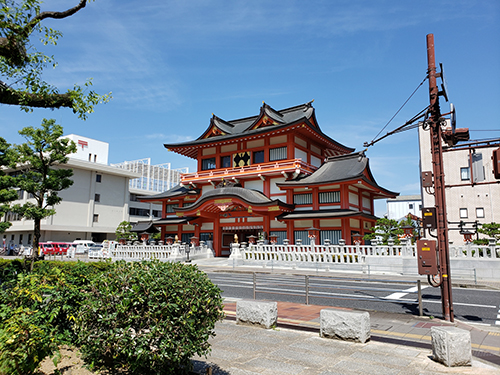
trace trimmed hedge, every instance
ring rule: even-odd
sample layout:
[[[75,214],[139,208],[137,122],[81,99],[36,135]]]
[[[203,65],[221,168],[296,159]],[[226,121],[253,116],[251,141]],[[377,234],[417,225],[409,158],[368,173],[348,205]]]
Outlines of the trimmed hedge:
[[[177,263],[163,263],[158,261],[134,263],[122,262],[115,262],[97,278],[93,279],[76,321],[76,330],[79,339],[78,344],[84,360],[94,368],[124,368],[133,373],[142,374],[177,374],[190,371],[190,358],[195,354],[202,356],[208,354],[210,349],[208,338],[214,335],[215,323],[223,318],[221,291],[196,266]]]
[[[215,323],[223,317],[221,291],[195,266],[176,263],[144,262],[140,263],[110,262],[62,262],[48,261],[36,262],[33,272],[27,273],[19,260],[0,261],[0,374],[33,374],[44,358],[54,356],[54,362],[58,361],[58,347],[64,344],[80,347],[84,359],[91,368],[123,369],[142,374],[178,374],[189,369],[190,359],[194,354],[205,355],[209,352],[208,338],[213,335]]]

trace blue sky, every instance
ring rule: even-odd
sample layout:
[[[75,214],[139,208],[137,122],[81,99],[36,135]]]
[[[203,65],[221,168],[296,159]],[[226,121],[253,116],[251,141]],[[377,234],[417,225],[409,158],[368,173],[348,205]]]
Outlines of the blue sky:
[[[457,127],[470,127],[472,139],[500,137],[500,2],[496,0],[407,1],[349,0],[272,1],[150,0],[143,2],[124,0],[96,0],[72,17],[62,20],[50,20],[45,24],[63,32],[63,37],[56,47],[38,47],[43,51],[54,56],[59,64],[56,70],[47,69],[46,80],[64,90],[93,76],[95,90],[100,93],[113,92],[113,100],[105,105],[99,105],[87,121],[81,121],[69,110],[38,110],[27,114],[14,107],[0,105],[0,135],[12,143],[24,142],[17,133],[22,127],[40,125],[42,118],[54,118],[66,132],[110,142],[109,162],[114,163],[151,157],[154,164],[171,162],[173,168],[196,167],[195,161],[167,151],[162,144],[195,139],[205,130],[213,113],[226,120],[257,115],[263,100],[277,110],[315,100],[316,116],[323,131],[337,141],[359,150],[378,133],[426,76],[426,34],[434,33],[437,61],[444,63],[450,98],[457,110]],[[384,139],[367,151],[373,173],[379,185],[403,195],[419,193],[418,145],[416,129]],[[426,82],[385,131],[401,124],[428,105],[428,87]],[[62,10],[77,4],[78,0],[46,0],[42,10]],[[385,213],[385,202],[378,202],[375,209],[379,215]],[[442,112],[448,112],[448,103],[441,99]]]

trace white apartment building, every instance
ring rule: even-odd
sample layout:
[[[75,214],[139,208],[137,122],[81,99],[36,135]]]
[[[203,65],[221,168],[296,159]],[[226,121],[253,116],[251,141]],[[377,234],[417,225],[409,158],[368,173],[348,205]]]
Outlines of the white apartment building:
[[[419,217],[421,217],[422,199],[420,195],[403,195],[395,198],[387,199],[387,218],[389,219],[400,220],[404,218],[409,214]]]
[[[161,205],[140,202],[135,199],[138,195],[142,196],[157,193],[146,189],[136,189],[130,188],[130,180],[141,179],[141,173],[108,164],[109,143],[72,134],[64,137],[74,141],[77,146],[77,152],[71,155],[67,164],[62,167],[73,169],[73,185],[69,188],[58,193],[63,202],[55,206],[56,214],[41,221],[41,241],[52,241],[71,242],[77,239],[90,240],[101,242],[105,239],[114,239],[116,226],[122,221],[137,222],[161,217]],[[3,235],[6,244],[27,245],[32,243],[33,227],[33,222],[9,213],[5,218],[13,224]],[[19,200],[12,202],[22,204],[31,199],[25,191],[19,191]]]
[[[443,142],[443,158],[444,166],[446,203],[449,232],[449,239],[456,245],[463,244],[464,238],[460,231],[460,221],[463,230],[475,232],[474,227],[475,223],[489,223],[493,222],[500,223],[500,179],[496,178],[494,173],[493,154],[500,147],[500,139],[488,142],[472,142],[448,148]],[[420,165],[421,171],[432,171],[429,131],[419,128]],[[434,207],[434,197],[430,188],[422,188],[423,207]]]

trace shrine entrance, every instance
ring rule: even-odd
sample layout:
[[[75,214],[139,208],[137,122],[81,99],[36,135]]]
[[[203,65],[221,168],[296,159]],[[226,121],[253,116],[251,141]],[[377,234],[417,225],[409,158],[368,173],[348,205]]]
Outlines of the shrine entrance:
[[[221,235],[222,240],[221,243],[221,256],[229,256],[231,243],[234,243],[235,239],[235,235],[237,235],[239,243],[249,243],[249,237],[254,235],[254,238],[258,238],[259,232],[263,232],[263,227],[257,228],[247,228],[243,227],[239,228],[237,227],[229,229],[223,227]]]

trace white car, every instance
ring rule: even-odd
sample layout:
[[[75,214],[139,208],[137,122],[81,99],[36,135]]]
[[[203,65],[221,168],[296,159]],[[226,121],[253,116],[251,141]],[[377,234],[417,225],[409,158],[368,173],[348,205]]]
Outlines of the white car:
[[[76,254],[81,254],[88,253],[89,248],[96,244],[92,241],[88,240],[76,240],[72,242],[74,243],[72,244],[76,245]]]

